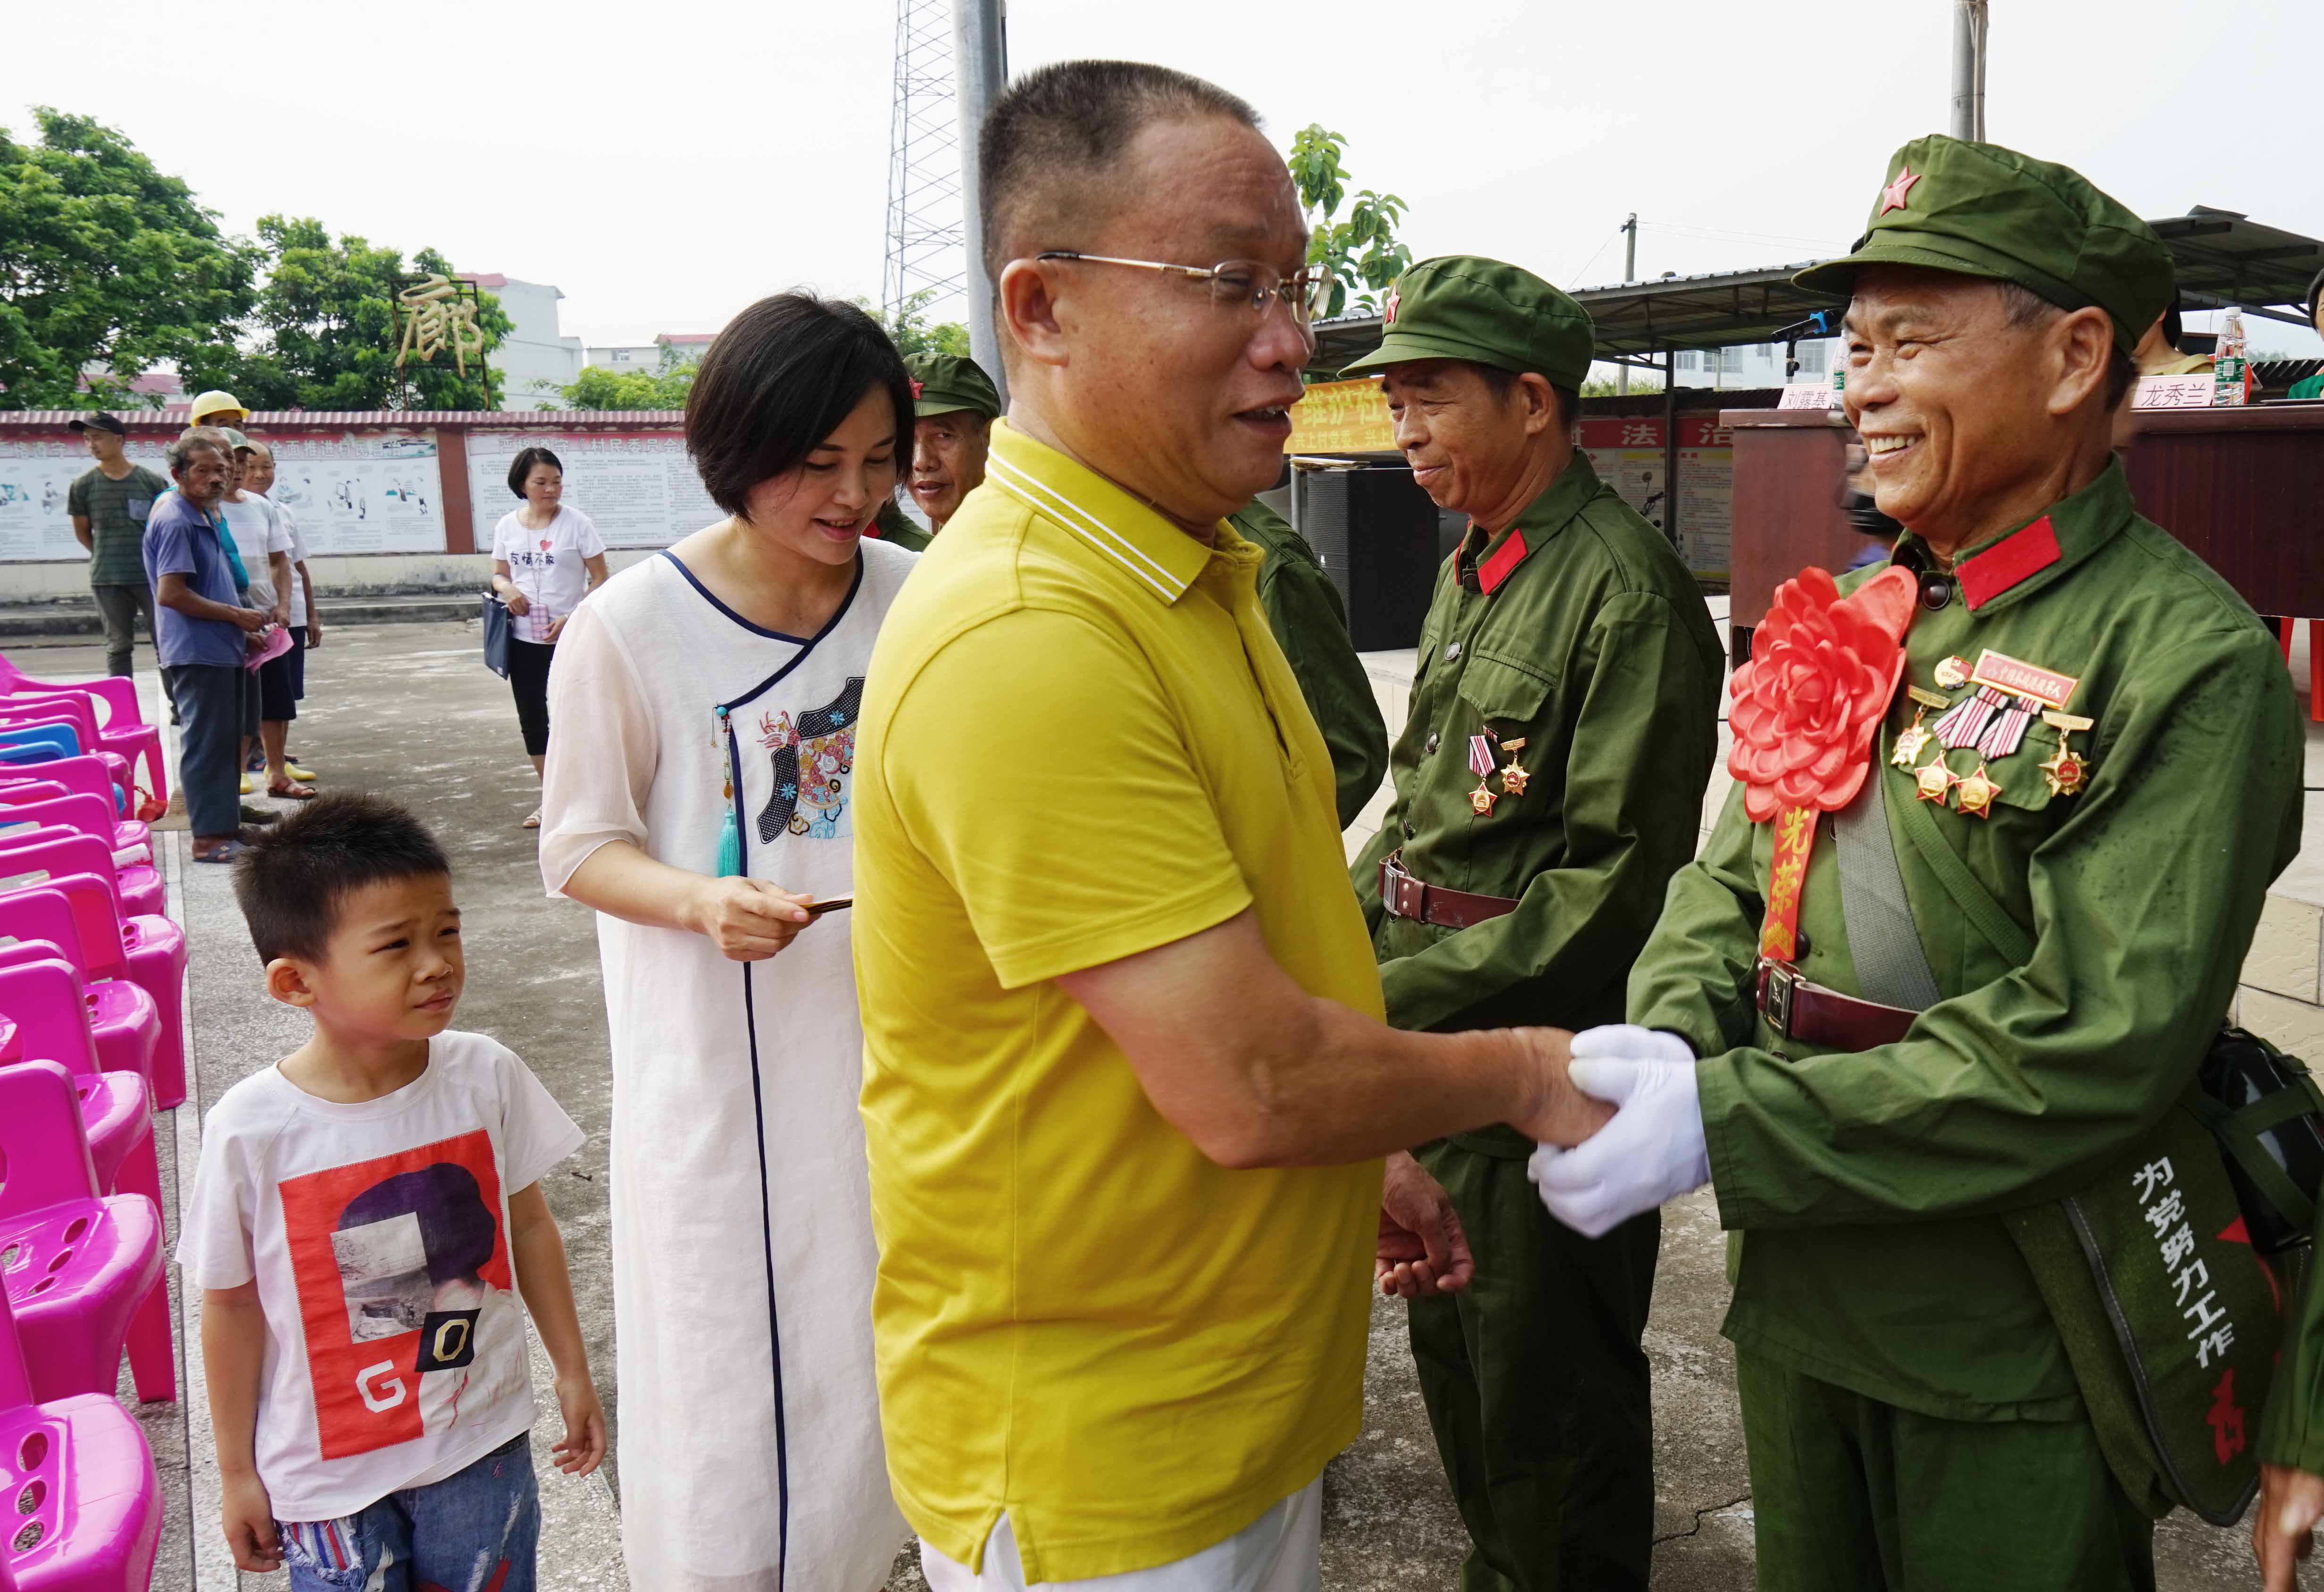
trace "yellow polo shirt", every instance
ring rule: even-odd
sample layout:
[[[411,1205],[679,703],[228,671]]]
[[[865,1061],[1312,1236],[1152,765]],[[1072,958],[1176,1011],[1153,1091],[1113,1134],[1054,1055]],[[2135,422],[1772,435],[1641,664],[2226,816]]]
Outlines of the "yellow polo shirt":
[[[1100,476],[1002,424],[994,426],[988,475],[927,552],[887,616],[871,666],[854,776],[854,953],[866,1042],[862,1098],[881,1262],[873,1304],[883,1428],[893,1491],[911,1525],[950,1559],[979,1568],[986,1534],[1005,1510],[1030,1579],[1079,1579],[1167,1563],[1224,1540],[1310,1480],[1358,1433],[1381,1165],[1230,1172],[1213,1164],[1154,1109],[1120,1050],[1054,980],[1184,938],[1254,907],[1273,956],[1307,990],[1379,1017],[1379,976],[1343,863],[1330,756],[1254,595],[1261,554],[1222,522],[1206,548]]]

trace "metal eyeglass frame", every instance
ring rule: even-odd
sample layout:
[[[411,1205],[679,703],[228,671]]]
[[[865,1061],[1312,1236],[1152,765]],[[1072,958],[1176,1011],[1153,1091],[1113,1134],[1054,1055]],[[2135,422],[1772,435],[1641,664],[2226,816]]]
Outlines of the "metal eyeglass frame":
[[[1304,327],[1313,324],[1320,298],[1329,290],[1333,278],[1310,266],[1287,278],[1262,261],[1227,260],[1206,269],[1158,262],[1089,254],[1076,251],[1053,250],[1037,253],[1035,260],[1106,263],[1148,270],[1209,282],[1214,304],[1233,305],[1247,302],[1226,286],[1228,275],[1248,273],[1253,281],[1247,307],[1262,311],[1269,295],[1282,299],[1296,324]]]

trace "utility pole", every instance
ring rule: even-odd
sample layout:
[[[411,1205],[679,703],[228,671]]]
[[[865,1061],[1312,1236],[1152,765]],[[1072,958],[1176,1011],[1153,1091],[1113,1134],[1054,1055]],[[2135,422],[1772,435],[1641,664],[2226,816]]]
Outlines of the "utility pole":
[[[966,262],[964,279],[972,356],[991,377],[1006,409],[1007,387],[995,323],[992,282],[988,280],[983,262],[979,148],[982,122],[1006,83],[1005,24],[1001,0],[954,0],[954,48]]]
[[[1988,18],[1987,0],[1954,0],[1953,79],[1950,131],[1955,138],[1982,142],[1986,137],[1985,97]]]
[[[1637,226],[1637,215],[1632,212],[1620,230],[1627,235],[1623,281],[1627,284],[1636,280],[1636,254]],[[1627,361],[1617,365],[1617,390],[1618,394],[1627,395],[1629,389],[1629,366]]]

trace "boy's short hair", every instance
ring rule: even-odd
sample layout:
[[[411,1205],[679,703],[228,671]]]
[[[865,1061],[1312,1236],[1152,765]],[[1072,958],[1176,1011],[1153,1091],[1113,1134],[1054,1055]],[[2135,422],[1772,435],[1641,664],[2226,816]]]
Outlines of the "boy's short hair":
[[[450,874],[447,857],[427,828],[402,805],[384,796],[361,793],[337,793],[316,797],[281,824],[261,833],[235,861],[234,889],[263,963],[285,956],[318,961],[323,957],[346,894],[372,884]]]

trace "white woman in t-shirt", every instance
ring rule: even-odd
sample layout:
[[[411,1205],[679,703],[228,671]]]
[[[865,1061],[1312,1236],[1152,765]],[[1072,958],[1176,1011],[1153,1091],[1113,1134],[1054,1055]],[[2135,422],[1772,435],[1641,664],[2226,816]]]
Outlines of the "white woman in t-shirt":
[[[493,588],[504,601],[512,617],[509,675],[526,750],[539,779],[544,765],[549,732],[547,690],[554,648],[566,622],[584,597],[608,578],[605,546],[587,516],[562,504],[562,464],[549,449],[532,446],[521,451],[512,463],[507,482],[524,505],[503,517],[494,529]],[[521,826],[538,829],[541,814],[537,805]]]

